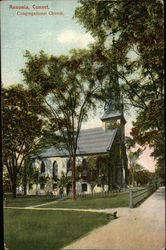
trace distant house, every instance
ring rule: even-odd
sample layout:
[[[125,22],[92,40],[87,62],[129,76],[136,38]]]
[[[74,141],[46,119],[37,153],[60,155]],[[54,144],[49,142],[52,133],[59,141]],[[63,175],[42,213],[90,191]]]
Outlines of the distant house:
[[[90,186],[86,179],[86,171],[88,167],[86,163],[86,158],[90,155],[100,156],[103,155],[109,155],[111,176],[110,183],[113,188],[117,186],[123,187],[127,184],[128,174],[127,158],[125,144],[125,124],[126,122],[123,113],[123,102],[122,97],[115,101],[107,100],[105,104],[104,110],[104,114],[101,118],[102,123],[102,127],[98,127],[90,129],[82,130],[81,131],[79,136],[77,154],[76,164],[79,165],[81,164],[84,171],[84,175],[76,182],[76,193],[90,193],[91,191]],[[41,174],[49,177],[48,183],[40,183],[37,188],[38,194],[44,194],[50,192],[54,194],[58,194],[57,182],[61,175],[62,171],[67,174],[70,178],[72,174],[71,169],[71,162],[68,155],[67,151],[63,150],[59,150],[53,147],[45,150],[40,156],[33,159],[33,167],[39,169]],[[36,188],[33,183],[29,183],[27,191],[28,194],[35,194]],[[71,194],[72,187],[70,182],[64,192]],[[101,185],[96,185],[93,192],[98,192],[102,191]],[[108,184],[104,186],[104,190],[108,190],[109,186]]]

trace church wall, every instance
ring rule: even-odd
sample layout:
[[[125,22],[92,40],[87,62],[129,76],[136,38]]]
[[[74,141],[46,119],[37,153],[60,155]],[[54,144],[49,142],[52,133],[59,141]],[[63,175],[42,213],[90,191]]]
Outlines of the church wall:
[[[40,173],[41,171],[41,165],[43,161],[45,165],[45,172],[40,175],[47,176],[48,176],[49,180],[44,184],[44,188],[42,190],[40,184],[37,185],[32,183],[28,183],[27,188],[27,194],[30,195],[43,195],[52,193],[54,195],[59,195],[59,190],[57,187],[53,189],[53,186],[57,185],[57,181],[54,181],[52,177],[53,177],[53,165],[55,161],[57,162],[58,166],[58,178],[62,177],[60,176],[63,171],[66,175],[67,169],[67,163],[69,159],[68,157],[64,158],[60,157],[53,157],[51,158],[45,158],[41,160],[36,159],[34,163],[33,164],[33,168],[35,168],[39,170]],[[87,193],[91,193],[91,186],[84,180],[80,180],[76,182],[76,193],[78,194]],[[96,185],[93,191],[94,193],[101,192],[103,191],[102,187],[100,187]],[[77,157],[76,160],[76,164],[78,165],[82,163],[82,160],[86,157]],[[87,185],[87,190],[83,192],[83,189],[82,185],[86,185],[85,184]],[[104,190],[105,191],[109,190],[108,189],[108,185],[105,185]],[[70,171],[69,170],[68,175],[68,176],[72,176]],[[64,192],[64,194],[67,194],[66,189],[65,187]]]

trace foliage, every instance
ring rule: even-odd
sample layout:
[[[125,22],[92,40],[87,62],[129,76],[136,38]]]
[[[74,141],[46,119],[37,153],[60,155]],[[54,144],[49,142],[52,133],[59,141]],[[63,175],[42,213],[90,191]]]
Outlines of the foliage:
[[[89,156],[86,158],[87,166],[87,182],[90,184],[91,190],[92,193],[95,186],[96,186],[99,174],[97,163],[97,156]]]
[[[4,192],[11,192],[11,185],[9,175],[6,169],[4,169],[3,172],[3,188]]]
[[[31,175],[30,181],[36,185],[36,195],[38,194],[37,189],[39,184],[46,184],[49,180],[50,179],[49,176],[46,176],[39,173],[41,172],[37,169],[33,169]]]
[[[130,185],[131,183],[133,187],[135,184],[135,173],[136,171],[140,171],[144,168],[139,164],[137,163],[139,162],[137,162],[139,158],[143,151],[141,148],[137,148],[136,150],[136,144],[135,140],[131,137],[126,137],[126,145],[128,153],[129,166],[130,176],[129,174],[129,179]]]
[[[145,185],[151,182],[154,175],[154,173],[152,173],[145,169],[143,169],[141,170],[135,171],[135,181],[137,182],[137,186],[138,184],[141,185]]]
[[[95,99],[101,97],[101,93],[104,88],[104,84],[103,77],[98,73],[102,70],[95,68],[93,59],[87,50],[72,50],[69,56],[60,55],[62,56],[48,56],[42,50],[39,55],[32,55],[27,50],[25,55],[26,59],[26,67],[22,71],[25,83],[40,96],[44,104],[49,108],[50,112],[47,113],[47,117],[50,124],[53,124],[52,133],[62,136],[63,146],[67,150],[72,161],[72,187],[73,199],[75,199],[75,175],[76,155],[78,140],[82,122],[87,120],[88,116],[88,111],[96,107]]]
[[[120,79],[120,87],[125,99],[126,104],[134,106],[137,110],[136,122],[133,123],[133,127],[132,134],[139,144],[144,146],[148,144],[152,147],[154,151],[152,155],[158,160],[157,168],[164,169],[164,150],[165,146],[164,139],[164,31],[164,20],[163,16],[164,10],[164,6],[163,1],[153,0],[155,1],[135,1],[137,0],[108,1],[80,0],[80,5],[75,12],[75,17],[97,41],[95,42],[99,45],[96,49],[97,58],[99,62],[108,65],[110,69],[111,75],[116,74]],[[116,58],[117,68],[113,68],[113,58]],[[110,83],[114,80],[110,76]],[[106,75],[106,67],[103,66]]]
[[[67,186],[71,181],[70,177],[62,171],[61,174],[60,178],[58,180],[57,184],[61,194],[63,194],[64,190],[64,188],[67,188]]]
[[[21,85],[18,85],[7,88],[2,88],[3,108],[2,114],[3,126],[3,156],[4,164],[7,168],[10,179],[12,185],[13,197],[17,196],[16,195],[16,188],[19,176],[22,176],[23,172],[23,165],[27,157],[38,148],[39,141],[42,135],[43,122],[41,117],[45,109],[41,106],[38,98],[33,92],[26,89]]]
[[[87,176],[86,178],[88,183],[90,184],[92,192],[93,192],[94,187],[98,184],[102,186],[103,190],[105,185],[108,184],[109,180],[108,179],[110,167],[109,162],[109,156],[107,155],[101,155],[97,156],[89,156],[86,158],[87,166]]]

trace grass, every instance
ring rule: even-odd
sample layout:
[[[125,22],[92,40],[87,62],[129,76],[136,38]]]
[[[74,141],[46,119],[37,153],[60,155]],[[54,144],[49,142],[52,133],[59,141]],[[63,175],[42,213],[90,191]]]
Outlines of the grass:
[[[115,194],[111,196],[107,197],[100,198],[82,199],[78,199],[74,201],[70,198],[67,199],[62,201],[57,201],[59,202],[55,203],[44,205],[41,207],[56,208],[78,208],[87,209],[91,208],[96,209],[113,208],[122,207],[128,207],[129,201],[128,202],[129,196],[129,194],[127,193],[118,193],[120,194]]]
[[[4,226],[5,240],[7,247],[11,250],[56,250],[60,249],[75,240],[84,235],[93,229],[108,223],[111,220],[112,216],[107,214],[101,213],[82,212],[64,211],[43,211],[27,210],[5,209],[4,218]]]
[[[7,207],[26,207],[31,206],[38,205],[53,201],[57,199],[56,197],[44,196],[29,196],[23,197],[25,196],[19,196],[15,199],[13,199],[11,195],[7,195],[6,197],[5,195],[3,196],[7,198]]]

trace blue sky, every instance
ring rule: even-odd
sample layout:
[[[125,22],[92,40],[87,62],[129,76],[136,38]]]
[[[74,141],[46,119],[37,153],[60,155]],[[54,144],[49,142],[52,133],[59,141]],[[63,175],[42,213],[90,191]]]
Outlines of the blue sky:
[[[1,2],[1,38],[2,76],[2,81],[5,86],[12,84],[23,83],[23,78],[20,69],[25,67],[25,61],[23,56],[26,50],[29,50],[32,54],[36,54],[41,50],[43,50],[49,54],[59,55],[68,53],[71,48],[83,48],[87,47],[89,43],[94,41],[90,34],[88,34],[82,26],[73,19],[74,11],[78,4],[77,0],[65,0],[43,1],[32,1],[26,0],[24,1],[5,1]],[[83,127],[86,128],[101,126],[100,118],[102,113],[101,109],[94,118],[89,120]],[[152,158],[149,156],[149,152],[145,153],[142,157],[141,163],[151,170],[153,170],[154,163]],[[39,12],[47,12],[47,15],[43,16],[31,16],[17,15],[17,11],[26,13]],[[131,122],[134,113],[132,111],[132,116],[127,116],[128,122],[126,126],[126,131],[128,135],[131,127]],[[10,9],[10,5],[17,6],[22,6],[27,5],[30,10],[22,10]],[[41,6],[48,6],[49,10],[37,10],[33,9],[32,5]],[[49,15],[50,10],[52,12],[63,12],[63,15]]]
[[[22,76],[19,71],[25,64],[23,55],[27,49],[32,53],[38,53],[41,49],[50,54],[59,54],[68,53],[71,48],[82,48],[87,46],[90,41],[94,39],[88,34],[85,31],[73,18],[75,8],[79,5],[76,0],[60,0],[58,1],[8,1],[2,2],[1,11],[1,26],[2,36],[1,40],[2,46],[2,80],[4,85],[22,82]],[[47,12],[47,16],[29,16],[17,15],[17,11],[24,12]],[[22,10],[10,9],[10,5],[17,6],[27,5],[30,10]],[[49,10],[34,10],[32,6],[35,5],[40,6],[44,6],[48,5]],[[49,15],[50,10],[52,12],[63,12],[63,15]]]

